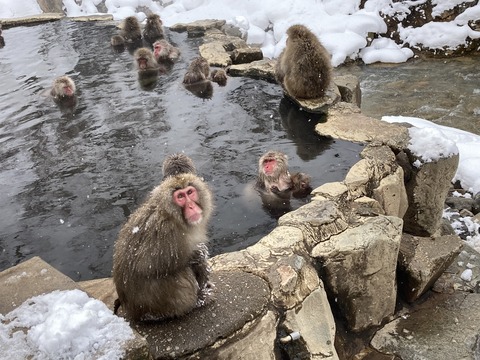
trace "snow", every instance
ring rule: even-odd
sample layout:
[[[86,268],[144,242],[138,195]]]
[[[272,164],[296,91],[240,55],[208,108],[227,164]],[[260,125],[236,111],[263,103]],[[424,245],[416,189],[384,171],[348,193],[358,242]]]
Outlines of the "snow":
[[[20,360],[32,357],[37,360],[58,359],[72,359],[81,360],[96,359],[109,360],[120,359],[123,355],[122,345],[128,340],[133,338],[133,333],[127,322],[123,319],[114,315],[103,302],[88,297],[86,293],[79,290],[57,291],[31,298],[9,313],[4,316],[0,314],[0,346],[2,350],[1,359]]]
[[[386,14],[402,21],[410,12],[409,6],[419,5],[427,1],[405,1],[394,3],[388,0],[367,0],[363,9],[359,9],[360,0],[345,0],[340,2],[335,0],[295,0],[279,2],[275,0],[229,2],[227,7],[224,0],[173,0],[164,2],[152,0],[106,0],[105,5],[108,11],[117,21],[135,15],[141,21],[145,21],[146,15],[141,9],[147,8],[161,16],[165,26],[207,19],[223,19],[238,26],[247,33],[247,42],[261,46],[265,57],[274,58],[278,56],[285,46],[285,33],[289,26],[298,23],[306,25],[319,37],[332,56],[332,65],[337,66],[349,59],[361,58],[368,64],[375,62],[404,62],[413,56],[413,52],[404,46],[417,47],[421,45],[434,49],[445,48],[452,49],[467,42],[467,38],[475,39],[480,37],[480,32],[472,30],[467,23],[480,17],[480,3],[467,9],[452,22],[438,23],[431,22],[417,28],[399,26],[399,35],[404,44],[398,45],[381,36],[369,45],[366,37],[372,33],[380,35],[386,32],[387,26],[380,14]],[[38,14],[42,12],[35,0],[0,0],[0,18],[10,18]],[[68,16],[77,16],[98,14],[97,6],[102,0],[62,0]],[[433,0],[433,15],[437,16],[461,3],[462,1]],[[473,0],[465,2],[472,4]]]

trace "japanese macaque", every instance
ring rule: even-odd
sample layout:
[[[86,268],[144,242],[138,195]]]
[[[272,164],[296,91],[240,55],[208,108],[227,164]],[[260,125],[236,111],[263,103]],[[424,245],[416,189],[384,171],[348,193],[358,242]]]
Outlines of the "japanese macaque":
[[[76,86],[72,79],[68,76],[64,75],[55,79],[52,86],[50,93],[54,100],[61,100],[67,98],[71,98],[75,96]]]
[[[188,68],[184,76],[183,83],[186,84],[192,84],[198,82],[203,81],[208,79],[210,74],[210,69],[208,61],[200,56],[193,59]]]
[[[183,173],[176,175],[166,176],[162,183],[153,190],[147,200],[129,218],[121,230],[114,247],[113,264],[113,278],[119,298],[115,302],[114,313],[121,306],[127,318],[134,321],[145,320],[157,320],[181,316],[202,305],[210,300],[211,285],[208,281],[207,249],[205,245],[207,241],[207,225],[212,213],[212,195],[208,187],[199,177],[192,173]],[[164,174],[171,174],[176,166],[175,162],[164,164]]]
[[[211,81],[209,80],[204,80],[189,84],[184,84],[184,87],[190,92],[194,95],[202,99],[211,99],[213,95],[213,86]]]
[[[161,20],[159,15],[155,14],[152,14],[147,17],[147,21],[143,33],[143,37],[145,41],[151,45],[156,41],[164,38],[164,33],[163,24]]]
[[[312,189],[311,185],[310,187],[311,178],[309,175],[301,172],[299,172],[291,175],[292,189],[292,196],[295,198],[302,198],[306,197],[311,193]]]
[[[326,91],[330,84],[332,76],[332,67],[329,53],[323,46],[315,35],[306,27],[302,25],[293,25],[287,31],[288,36],[285,48],[279,56],[275,69],[275,75],[277,80],[283,87],[287,94],[295,98],[304,99],[320,98],[324,96]]]
[[[134,59],[137,70],[140,72],[142,71],[155,70],[158,72],[158,65],[155,59],[151,50],[147,48],[138,48],[134,53]]]
[[[197,174],[196,169],[194,164],[192,160],[186,155],[182,153],[176,153],[168,156],[165,159],[162,166],[162,170],[164,177],[164,179],[170,176],[174,176],[180,174],[188,173],[193,174]]]
[[[130,43],[134,43],[140,41],[142,37],[140,25],[136,17],[135,16],[131,16],[126,18],[125,17],[120,34],[125,40],[126,42]]]
[[[225,86],[227,82],[227,74],[225,70],[223,69],[215,69],[211,71],[210,77],[211,81],[215,82],[220,86]]]
[[[0,23],[0,48],[3,48],[5,46],[5,42],[3,37],[2,34],[2,26]]]
[[[167,40],[164,39],[153,42],[153,53],[155,58],[158,63],[172,63],[178,60],[180,54],[180,50],[172,45],[167,41]]]

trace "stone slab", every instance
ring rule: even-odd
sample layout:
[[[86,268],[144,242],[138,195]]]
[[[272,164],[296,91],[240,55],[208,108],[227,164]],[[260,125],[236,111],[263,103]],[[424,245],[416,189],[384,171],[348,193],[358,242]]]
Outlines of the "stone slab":
[[[43,13],[38,15],[22,17],[12,18],[0,18],[0,22],[5,30],[10,27],[26,25],[32,25],[47,22],[61,20],[65,16],[61,13]]]

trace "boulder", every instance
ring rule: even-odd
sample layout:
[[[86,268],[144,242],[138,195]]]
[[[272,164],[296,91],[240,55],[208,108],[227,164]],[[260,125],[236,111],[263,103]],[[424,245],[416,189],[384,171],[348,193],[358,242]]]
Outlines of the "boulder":
[[[411,302],[416,300],[430,288],[455,259],[461,251],[463,245],[459,237],[455,235],[449,235],[437,237],[418,237],[403,233],[401,242],[398,260],[398,286],[399,292],[406,301]]]
[[[207,19],[205,20],[200,20],[192,22],[187,24],[183,23],[179,23],[172,26],[170,28],[171,31],[180,32],[187,32],[189,37],[199,37],[204,36],[207,30],[214,29],[221,29],[225,25],[226,21],[224,20]]]
[[[232,62],[229,54],[225,50],[221,42],[211,42],[209,43],[203,44],[199,46],[199,54],[203,57],[208,61],[210,66],[225,67],[229,66]]]
[[[261,60],[263,59],[263,53],[261,49],[259,48],[253,47],[243,47],[245,48],[234,49],[231,56],[233,64],[252,63],[250,62]]]
[[[341,95],[341,101],[353,104],[361,108],[361,90],[359,81],[357,76],[351,75],[342,75],[340,76],[335,76],[333,80],[335,84],[338,88]]]
[[[228,71],[229,75],[234,76],[239,76],[250,77],[256,79],[260,79],[272,82],[276,82],[274,74],[275,61],[266,59],[264,60],[255,61],[248,64],[240,64],[231,66]]]

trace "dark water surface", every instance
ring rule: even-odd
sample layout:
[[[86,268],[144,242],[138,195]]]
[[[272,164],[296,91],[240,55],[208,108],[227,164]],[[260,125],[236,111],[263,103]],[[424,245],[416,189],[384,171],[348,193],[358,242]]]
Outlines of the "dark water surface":
[[[278,149],[289,155],[291,171],[303,171],[312,175],[313,186],[343,179],[350,166],[357,161],[361,145],[321,138],[313,133],[314,120],[283,99],[280,86],[262,81],[244,78],[229,78],[226,88],[215,85],[212,100],[201,100],[185,90],[181,82],[190,59],[197,55],[199,40],[187,39],[185,34],[170,33],[170,39],[181,48],[182,58],[169,74],[161,76],[153,91],[141,90],[130,52],[116,53],[108,46],[115,29],[102,24],[62,21],[35,26],[11,28],[3,32],[6,45],[0,52],[0,204],[2,208],[0,219],[0,271],[33,256],[38,256],[75,280],[82,280],[110,276],[113,244],[122,224],[161,180],[161,164],[167,154],[183,151],[195,161],[198,170],[214,191],[216,208],[210,228],[212,254],[246,248],[275,228],[276,221],[262,206],[252,186],[257,170],[258,158],[269,149]],[[76,83],[79,93],[78,106],[73,114],[63,113],[44,93],[54,78],[64,74],[70,75]]]

